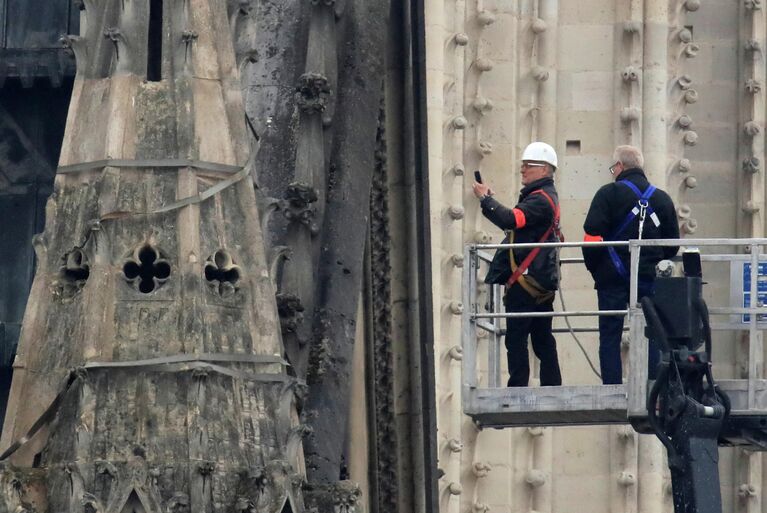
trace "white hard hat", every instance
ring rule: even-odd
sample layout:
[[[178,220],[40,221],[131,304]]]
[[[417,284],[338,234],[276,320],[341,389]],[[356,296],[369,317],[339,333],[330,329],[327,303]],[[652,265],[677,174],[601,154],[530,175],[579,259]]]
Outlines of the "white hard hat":
[[[526,147],[523,153],[522,160],[525,161],[539,161],[549,163],[555,168],[557,167],[557,156],[553,147],[543,142],[533,142]]]

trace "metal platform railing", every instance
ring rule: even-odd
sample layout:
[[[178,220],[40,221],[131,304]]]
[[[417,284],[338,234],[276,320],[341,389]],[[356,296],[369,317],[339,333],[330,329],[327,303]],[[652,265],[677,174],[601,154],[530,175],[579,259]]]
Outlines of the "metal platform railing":
[[[641,248],[652,246],[677,246],[700,249],[702,262],[707,266],[721,264],[730,265],[730,305],[708,307],[712,318],[727,317],[724,322],[712,322],[712,331],[748,331],[748,379],[717,379],[720,386],[729,393],[732,401],[732,415],[767,415],[767,382],[763,375],[763,331],[767,325],[767,309],[761,305],[767,302],[767,255],[763,253],[767,239],[695,239],[507,244],[472,244],[465,247],[464,264],[462,343],[463,349],[462,401],[464,411],[480,426],[494,427],[515,426],[604,424],[633,422],[638,425],[647,417],[646,400],[648,389],[647,351],[648,345],[644,332],[645,320],[638,302],[637,278]],[[631,281],[629,307],[625,310],[578,310],[526,313],[507,313],[503,311],[501,285],[489,286],[486,312],[480,308],[479,279],[480,263],[490,261],[492,257],[488,250],[515,248],[530,248],[539,246],[562,249],[587,247],[628,246],[631,257],[630,270]],[[502,377],[505,372],[502,345],[504,334],[503,319],[545,316],[561,318],[582,317],[597,317],[604,315],[627,315],[627,329],[629,333],[628,380],[623,385],[566,385],[558,387],[504,387]],[[479,344],[487,344],[486,381],[480,384],[478,377]],[[745,248],[747,253],[715,253],[708,250],[722,248]],[[581,258],[561,258],[561,264],[568,265],[583,263]],[[597,327],[577,327],[572,330],[578,333],[598,331]],[[481,339],[477,336],[480,330],[490,335]],[[562,327],[553,329],[558,333],[571,331]],[[567,295],[568,283],[564,282],[560,286]],[[755,306],[750,302],[753,297],[759,298]]]

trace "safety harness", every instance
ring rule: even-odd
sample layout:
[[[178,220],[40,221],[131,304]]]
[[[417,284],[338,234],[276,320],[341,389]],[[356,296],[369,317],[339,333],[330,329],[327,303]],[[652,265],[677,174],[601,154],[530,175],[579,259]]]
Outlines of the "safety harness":
[[[657,215],[649,204],[649,200],[656,191],[656,187],[651,185],[642,193],[636,185],[627,180],[620,180],[616,182],[628,186],[637,197],[637,204],[630,210],[622,223],[613,234],[610,240],[622,240],[618,238],[638,216],[639,220],[638,239],[642,240],[643,229],[646,218],[648,214],[656,227],[660,226],[660,221]],[[629,274],[614,247],[610,246],[607,249],[617,273],[626,280],[629,280]]]
[[[554,292],[545,289],[538,284],[532,277],[523,275],[540,252],[541,248],[537,247],[532,249],[525,259],[518,265],[516,264],[513,251],[510,247],[510,259],[512,274],[506,284],[507,289],[517,282],[535,299],[537,303],[542,303],[554,297]],[[560,208],[544,190],[538,189],[530,194],[541,194],[546,198],[552,208],[554,215],[552,223],[543,235],[538,242],[542,243],[546,241],[553,231],[558,241],[565,240],[560,229]],[[514,243],[514,231],[508,233],[510,243]]]

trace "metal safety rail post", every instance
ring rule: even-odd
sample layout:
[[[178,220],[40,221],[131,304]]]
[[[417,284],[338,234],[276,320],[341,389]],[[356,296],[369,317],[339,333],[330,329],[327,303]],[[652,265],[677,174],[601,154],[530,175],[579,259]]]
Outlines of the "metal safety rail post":
[[[640,248],[648,246],[718,247],[748,247],[750,254],[704,254],[701,261],[735,263],[748,261],[754,270],[767,258],[762,252],[762,246],[767,245],[767,239],[680,239],[622,241],[506,244],[472,244],[465,247],[464,259],[463,320],[463,365],[462,398],[464,410],[480,426],[576,425],[626,423],[631,418],[640,423],[647,415],[645,404],[648,388],[647,375],[647,340],[644,335],[644,317],[637,301],[637,279]],[[583,310],[527,313],[505,313],[502,303],[502,289],[499,285],[492,286],[488,297],[489,311],[480,311],[478,300],[478,273],[481,261],[490,261],[492,256],[488,251],[513,248],[554,247],[559,249],[606,246],[628,246],[631,257],[631,271],[630,303],[628,309],[611,311]],[[630,340],[628,383],[620,385],[568,385],[557,387],[505,387],[501,376],[505,370],[501,345],[505,331],[502,326],[503,319],[523,317],[596,317],[604,315],[626,315]],[[762,356],[762,333],[757,314],[767,315],[767,310],[754,301],[750,307],[709,307],[712,316],[750,315],[748,327],[733,322],[711,323],[714,330],[749,330],[749,380],[717,380],[733,399],[733,415],[767,412],[767,380],[761,380]],[[479,330],[487,331],[487,380],[481,384],[477,374]],[[749,288],[752,298],[758,298],[758,272],[751,272]],[[583,263],[581,258],[561,258],[561,264]],[[573,332],[597,332],[597,327],[573,328]],[[558,328],[554,332],[568,332],[569,328]]]

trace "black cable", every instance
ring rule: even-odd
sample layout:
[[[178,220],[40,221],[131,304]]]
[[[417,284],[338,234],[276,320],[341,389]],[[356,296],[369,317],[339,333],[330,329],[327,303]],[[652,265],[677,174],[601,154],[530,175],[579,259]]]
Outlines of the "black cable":
[[[699,297],[695,305],[701,318],[703,324],[705,348],[709,361],[713,361],[712,348],[712,333],[710,324],[709,313],[705,300],[701,297]]]
[[[669,370],[668,365],[662,365],[656,380],[654,383],[647,400],[646,407],[648,411],[648,419],[653,430],[657,437],[666,448],[668,453],[669,461],[674,461],[677,455],[670,438],[667,436],[659,422],[656,410],[657,402],[661,389],[666,387]]]
[[[706,378],[709,385],[709,389],[714,393],[715,397],[718,397],[721,403],[725,407],[724,418],[725,420],[729,415],[731,407],[731,402],[729,396],[723,391],[720,388],[715,382],[713,376],[710,363],[706,369]]]
[[[655,339],[661,343],[664,351],[669,352],[670,348],[667,335],[653,302],[650,298],[645,296],[640,301],[645,318],[647,322],[648,326],[655,335]]]

